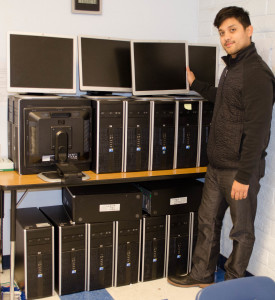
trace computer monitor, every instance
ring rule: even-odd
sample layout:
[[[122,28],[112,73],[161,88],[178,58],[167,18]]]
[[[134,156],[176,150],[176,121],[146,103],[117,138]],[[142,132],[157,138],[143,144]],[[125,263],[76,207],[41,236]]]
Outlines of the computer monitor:
[[[76,37],[57,36],[44,34],[32,33],[8,32],[7,71],[8,69],[7,83],[9,92],[24,93],[76,93]]]
[[[23,127],[22,141],[21,145],[24,145],[20,152],[22,152],[23,169],[25,173],[36,173],[66,169],[64,173],[71,173],[71,170],[76,169],[80,171],[90,170],[91,158],[91,143],[92,109],[89,100],[79,98],[55,100],[31,100],[22,107],[21,106]]]
[[[132,92],[131,70],[130,49],[130,40],[110,38],[83,36],[79,36],[78,39],[79,68],[80,90],[83,91],[87,91],[92,94],[91,92],[99,92],[93,94],[100,94],[122,92]]]
[[[131,43],[131,55],[132,77],[133,95],[156,95],[179,94],[187,93],[189,89],[186,76],[186,67],[188,64],[188,51],[187,42],[183,41],[141,41],[133,40]]]
[[[217,86],[218,62],[218,45],[202,44],[189,44],[188,47],[189,60],[189,64],[190,70],[194,73],[196,78],[201,81],[207,82],[213,86]]]

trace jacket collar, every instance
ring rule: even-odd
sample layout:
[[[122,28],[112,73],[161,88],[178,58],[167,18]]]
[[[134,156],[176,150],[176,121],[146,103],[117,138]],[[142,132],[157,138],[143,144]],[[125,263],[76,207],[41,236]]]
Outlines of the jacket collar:
[[[231,55],[223,56],[222,58],[226,65],[229,66],[238,62],[243,59],[243,58],[248,56],[252,53],[254,53],[256,52],[256,48],[254,42],[250,42],[252,43],[247,47],[239,51],[236,57],[237,58],[232,58]]]

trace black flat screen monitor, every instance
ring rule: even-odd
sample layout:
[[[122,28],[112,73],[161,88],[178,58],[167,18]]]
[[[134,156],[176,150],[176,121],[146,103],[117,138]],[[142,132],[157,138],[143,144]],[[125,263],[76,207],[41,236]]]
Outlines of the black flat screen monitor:
[[[189,61],[189,65],[190,69],[198,80],[206,82],[214,86],[217,86],[217,81],[218,59],[218,45],[196,44],[189,44],[188,47]]]
[[[188,64],[188,56],[187,54],[188,50],[187,43],[183,41],[131,41],[131,53],[132,75],[133,95],[155,95],[182,94],[188,92],[189,88],[186,77],[186,67]]]
[[[78,39],[79,68],[80,90],[84,91],[111,92],[132,92],[131,70],[130,49],[130,40],[129,40],[83,36],[79,36]]]
[[[7,68],[8,72],[8,92],[29,93],[76,93],[76,38],[72,37],[46,35],[42,34],[8,33],[8,64]]]

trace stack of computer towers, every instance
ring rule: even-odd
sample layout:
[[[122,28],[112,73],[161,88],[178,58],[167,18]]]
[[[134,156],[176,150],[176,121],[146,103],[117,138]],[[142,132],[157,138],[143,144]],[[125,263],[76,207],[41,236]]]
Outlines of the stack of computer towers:
[[[199,144],[200,124],[200,113],[199,115],[200,103],[199,98],[194,100],[191,96],[190,98],[182,98],[176,101],[176,137],[175,135],[176,146],[175,147],[176,151],[174,159],[174,168],[193,168],[198,166],[198,157],[200,142]]]
[[[73,221],[77,223],[87,223],[88,233],[88,263],[87,290],[105,288],[113,285],[119,286],[137,282],[140,274],[140,266],[138,262],[140,259],[140,230],[142,214],[142,195],[140,191],[131,184],[117,184],[90,186],[84,186],[63,188],[63,204]]]
[[[175,139],[175,101],[171,98],[156,98],[150,102],[151,110],[150,138],[149,166],[149,170],[158,170],[173,169],[174,155],[175,147],[174,149]]]
[[[92,164],[92,170],[96,173],[114,173],[123,171],[123,116],[123,97],[102,97],[86,96],[91,101],[93,110],[93,147],[92,151],[93,155]]]
[[[208,136],[209,138],[210,129],[213,113],[214,108],[214,104],[208,101],[202,101],[201,104],[201,112],[202,110],[201,117],[201,149],[200,162],[200,166],[208,166],[207,150]]]
[[[150,121],[150,101],[135,99],[135,100],[131,98],[124,101],[124,107],[125,105],[124,113],[124,144],[125,148],[124,153],[124,165],[123,170],[124,172],[128,171],[132,172],[137,171],[144,171],[148,170],[149,152]]]
[[[141,281],[150,280],[173,274],[186,274],[190,269],[191,259],[196,232],[196,227],[194,230],[194,212],[198,211],[202,195],[203,183],[194,179],[184,179],[180,180],[172,180],[160,181],[142,182],[137,185],[143,195],[143,210],[147,215],[143,220],[143,232]],[[160,245],[166,245],[161,249]]]
[[[16,236],[15,259],[15,279],[21,289],[24,290],[27,299],[34,299],[48,297],[54,295],[54,227],[49,222],[47,218],[40,212],[38,208],[23,208],[21,209],[17,209],[16,224]]]
[[[86,263],[87,259],[86,248],[86,228],[85,224],[74,224],[70,219],[63,206],[57,206],[41,207],[40,209],[55,228],[55,284],[58,295],[62,295],[85,291],[86,287]]]

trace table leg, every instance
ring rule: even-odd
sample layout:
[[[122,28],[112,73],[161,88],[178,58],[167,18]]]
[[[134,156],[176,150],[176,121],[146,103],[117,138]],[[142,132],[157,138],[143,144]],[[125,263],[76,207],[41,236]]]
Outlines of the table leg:
[[[11,202],[10,221],[10,299],[13,300],[14,298],[14,276],[15,258],[15,250],[16,230],[16,207],[17,195],[17,191],[15,190],[11,190]]]

